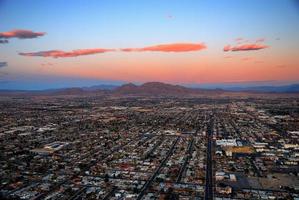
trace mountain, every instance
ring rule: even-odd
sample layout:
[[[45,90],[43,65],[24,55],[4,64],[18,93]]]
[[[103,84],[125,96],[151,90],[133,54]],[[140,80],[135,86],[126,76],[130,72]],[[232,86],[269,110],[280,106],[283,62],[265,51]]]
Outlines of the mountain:
[[[139,96],[175,96],[179,97],[190,96],[194,96],[223,95],[232,95],[245,94],[274,93],[294,93],[299,94],[299,84],[288,85],[282,86],[267,86],[245,87],[234,87],[226,88],[225,90],[221,89],[212,89],[192,88],[186,87],[179,85],[175,85],[158,82],[149,82],[141,85],[136,85],[132,83],[125,84],[121,86],[111,85],[100,85],[88,87],[85,87],[54,89],[36,91],[16,90],[0,90],[0,96],[26,96],[39,95],[44,96],[67,95],[98,95]]]
[[[113,92],[119,94],[130,94],[134,93],[134,94],[138,93],[139,89],[140,88],[136,85],[132,83],[128,83],[116,88]]]
[[[96,85],[88,87],[83,87],[82,89],[86,91],[102,90],[113,90],[117,88],[118,87],[120,86],[118,85],[108,85],[102,84],[104,85]]]
[[[208,93],[213,93],[217,92],[218,93],[223,91],[219,90],[209,90],[199,89],[189,88],[182,86],[178,85],[174,85],[158,82],[149,82],[143,84],[139,86],[131,83],[123,85],[117,88],[113,91],[114,94],[123,95],[143,95],[160,96],[158,95],[165,96],[173,96],[192,95]]]

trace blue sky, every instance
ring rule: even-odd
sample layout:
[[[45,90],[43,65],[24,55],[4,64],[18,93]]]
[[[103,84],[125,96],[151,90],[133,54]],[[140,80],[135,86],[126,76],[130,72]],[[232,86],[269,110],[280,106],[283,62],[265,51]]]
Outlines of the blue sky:
[[[0,0],[0,33],[16,30],[29,30],[35,32],[45,32],[45,36],[29,39],[9,38],[9,43],[0,45],[0,62],[8,62],[7,66],[0,68],[0,89],[15,88],[36,89],[32,83],[39,84],[38,89],[76,85],[82,86],[94,84],[94,81],[113,83],[125,82],[162,81],[174,83],[194,83],[199,84],[244,81],[262,81],[273,80],[279,82],[293,82],[298,80],[294,74],[298,68],[299,36],[299,7],[295,0],[186,0],[182,1],[178,0],[100,0],[80,0],[28,0],[24,1],[12,0]],[[208,48],[195,52],[166,53],[162,52],[128,53],[117,52],[83,56],[71,58],[27,57],[18,53],[36,52],[58,50],[67,52],[79,49],[108,48],[138,48],[173,43],[203,43]],[[262,44],[269,48],[258,51],[226,53],[222,50],[225,45],[237,45],[235,38],[243,38],[244,43],[252,43],[261,38],[266,41]],[[225,63],[224,57],[229,55],[237,60],[233,63]],[[264,71],[256,66],[249,68],[261,60],[264,62]],[[198,75],[198,79],[191,74],[187,71],[183,78],[178,77],[185,69]],[[241,61],[244,57],[255,61],[250,64]],[[276,69],[275,65],[285,66],[283,73]],[[232,77],[219,75],[229,71],[233,73]],[[136,72],[150,75],[139,78]],[[170,74],[164,80],[161,74]],[[51,82],[43,81],[43,77],[47,77]],[[52,67],[43,63],[54,63]],[[137,65],[145,67],[136,70]],[[55,81],[63,83],[58,86]],[[75,83],[70,79],[76,79]]]

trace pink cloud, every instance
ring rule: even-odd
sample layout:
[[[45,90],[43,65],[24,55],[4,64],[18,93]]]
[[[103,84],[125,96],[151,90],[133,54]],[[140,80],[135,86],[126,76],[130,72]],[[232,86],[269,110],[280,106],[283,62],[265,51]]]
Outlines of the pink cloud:
[[[115,51],[114,49],[101,49],[97,48],[99,49],[81,49],[75,50],[68,52],[57,50],[44,51],[27,53],[19,53],[19,55],[26,56],[32,56],[49,57],[58,58],[71,57],[75,57],[84,55],[88,55],[102,53],[108,52]]]
[[[140,52],[148,51],[167,52],[182,52],[197,51],[202,50],[207,48],[205,44],[201,43],[197,44],[193,43],[176,43],[172,44],[164,44],[152,46],[150,46],[142,48],[127,48],[121,49],[121,51],[128,52]]]
[[[231,46],[230,45],[226,45],[223,49],[223,51],[230,51],[231,50]]]
[[[191,43],[176,43],[172,44],[165,44],[152,46],[141,48],[128,48],[120,49],[120,51],[127,52],[142,52],[146,51],[167,52],[181,52],[198,51],[207,48],[205,44],[201,43],[197,44]],[[117,51],[117,49],[102,49],[96,48],[98,49],[80,49],[67,52],[59,50],[41,51],[37,52],[19,53],[19,55],[26,56],[30,56],[49,57],[57,58],[68,57],[75,57],[85,55],[86,55],[109,52],[113,51]]]
[[[228,45],[223,48],[223,51],[248,51],[259,50],[264,49],[270,47],[265,45],[254,43],[252,44],[245,44],[233,46]]]
[[[45,32],[34,32],[30,30],[13,30],[11,31],[5,32],[1,32],[0,35],[0,39],[4,38],[5,39],[13,38],[26,39],[36,38],[42,36],[46,34]]]

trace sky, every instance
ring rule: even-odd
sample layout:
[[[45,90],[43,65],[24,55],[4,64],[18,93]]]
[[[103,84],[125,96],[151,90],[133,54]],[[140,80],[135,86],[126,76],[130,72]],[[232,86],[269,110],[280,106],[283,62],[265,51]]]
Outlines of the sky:
[[[238,85],[258,84],[269,85],[299,83],[299,0],[150,0],[41,0],[0,0],[0,89],[28,89],[33,90],[55,88],[88,86],[103,84],[142,83],[152,81],[189,85],[218,85],[233,84]]]

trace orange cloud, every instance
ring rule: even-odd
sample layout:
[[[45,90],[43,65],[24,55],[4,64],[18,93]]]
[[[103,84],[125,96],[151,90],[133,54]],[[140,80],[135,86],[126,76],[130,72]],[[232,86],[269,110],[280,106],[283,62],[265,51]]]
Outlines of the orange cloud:
[[[98,49],[81,49],[75,50],[68,52],[57,50],[44,51],[28,53],[19,53],[19,55],[26,56],[32,56],[49,57],[58,58],[71,57],[75,57],[84,55],[88,55],[102,53],[113,51],[116,51],[113,49],[102,49],[96,48]]]
[[[0,35],[0,39],[4,38],[5,39],[13,38],[26,39],[36,38],[42,36],[46,34],[45,32],[34,32],[30,30],[11,30],[13,31],[5,32],[1,32]]]
[[[141,48],[127,48],[121,49],[121,51],[128,52],[140,52],[149,51],[166,52],[182,52],[197,51],[202,50],[207,48],[205,44],[201,43],[197,44],[193,43],[175,43],[173,44],[164,44],[152,46]]]
[[[231,47],[230,45],[226,45],[223,49],[223,51],[230,51]]]
[[[128,48],[120,49],[120,51],[127,52],[139,52],[148,51],[167,52],[181,52],[198,51],[207,48],[205,44],[201,43],[200,44],[188,43],[175,43],[173,44],[165,44],[140,48]],[[67,57],[75,57],[79,56],[86,55],[116,51],[116,49],[103,49],[98,48],[96,49],[80,49],[67,52],[59,50],[42,51],[36,52],[23,53],[19,53],[19,55],[25,56],[29,56],[50,57],[56,58]]]
[[[255,44],[247,44],[239,45],[231,47],[230,45],[226,45],[223,49],[223,51],[247,51],[258,50],[268,48],[269,46],[253,43]]]

